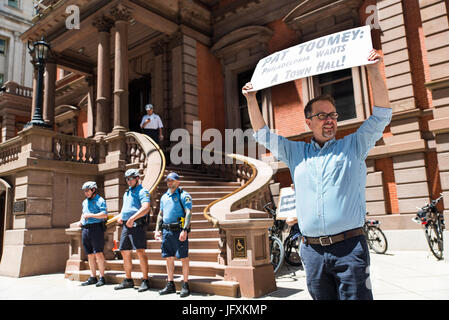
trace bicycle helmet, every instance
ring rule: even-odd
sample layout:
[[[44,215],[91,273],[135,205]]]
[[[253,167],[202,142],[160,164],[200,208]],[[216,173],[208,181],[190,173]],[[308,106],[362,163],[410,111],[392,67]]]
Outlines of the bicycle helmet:
[[[137,169],[128,169],[125,173],[125,178],[132,177],[140,177],[139,170]]]
[[[87,181],[89,182],[85,182],[82,187],[82,190],[91,189],[98,189],[97,185],[95,181]]]

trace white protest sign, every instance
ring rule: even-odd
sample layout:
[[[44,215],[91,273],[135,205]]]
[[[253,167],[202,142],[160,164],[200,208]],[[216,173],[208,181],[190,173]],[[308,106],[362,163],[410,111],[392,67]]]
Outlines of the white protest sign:
[[[373,48],[371,38],[370,26],[363,26],[315,39],[277,52],[260,60],[257,65],[251,80],[253,87],[253,91],[262,89],[290,81],[315,75],[368,64],[373,63],[367,60],[368,57]]]
[[[290,187],[285,187],[287,188],[282,188],[280,191],[279,202],[277,208],[276,219],[283,220],[287,219],[288,218],[295,218],[297,217],[296,212],[296,199],[294,190]]]

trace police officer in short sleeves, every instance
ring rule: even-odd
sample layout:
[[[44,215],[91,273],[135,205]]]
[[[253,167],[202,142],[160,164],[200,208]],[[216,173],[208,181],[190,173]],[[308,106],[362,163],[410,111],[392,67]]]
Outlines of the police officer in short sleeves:
[[[140,266],[143,277],[141,284],[138,291],[141,292],[148,290],[150,286],[148,276],[148,260],[145,253],[146,243],[146,236],[145,223],[140,219],[150,212],[150,192],[139,183],[140,177],[138,169],[130,169],[125,172],[125,179],[129,187],[125,192],[123,196],[123,204],[120,216],[116,222],[123,225],[120,241],[120,245],[119,249],[122,255],[126,277],[123,282],[113,289],[117,290],[134,287],[134,283],[131,275],[132,269],[132,249],[136,250],[138,256],[140,261]]]
[[[161,197],[159,214],[157,220],[155,236],[156,240],[162,240],[162,257],[166,259],[166,263],[168,279],[166,287],[158,293],[162,295],[176,292],[174,281],[174,258],[181,259],[182,263],[183,280],[184,280],[180,294],[181,297],[187,297],[190,293],[188,282],[189,270],[188,243],[188,232],[191,219],[192,199],[189,193],[179,188],[180,180],[178,173],[172,172],[167,175],[166,181],[168,188],[167,192]],[[161,237],[161,228],[163,232]]]
[[[105,277],[105,260],[103,252],[104,250],[104,223],[108,216],[107,213],[106,202],[97,192],[98,188],[95,181],[89,181],[83,184],[82,189],[86,198],[82,203],[82,213],[81,218],[78,224],[82,229],[82,244],[88,256],[88,262],[91,273],[91,275],[88,280],[82,283],[83,286],[94,284],[98,287],[106,284]],[[96,273],[97,265],[99,270],[100,276],[99,281],[97,281]]]

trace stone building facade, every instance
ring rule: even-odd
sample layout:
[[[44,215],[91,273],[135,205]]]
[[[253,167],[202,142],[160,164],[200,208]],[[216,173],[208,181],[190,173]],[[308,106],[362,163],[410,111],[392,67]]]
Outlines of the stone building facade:
[[[21,0],[2,0],[0,3],[0,88],[8,81],[12,81],[20,85],[28,87],[32,87],[32,66],[29,62],[31,59],[28,52],[26,43],[21,42],[20,35],[28,29],[32,25],[33,9],[33,2]]]
[[[202,131],[214,127],[224,134],[225,129],[248,128],[250,124],[240,88],[249,80],[258,61],[269,54],[321,36],[367,24],[372,25],[373,46],[384,53],[384,71],[394,118],[367,159],[368,172],[366,194],[368,212],[383,221],[383,228],[397,230],[421,228],[411,221],[417,207],[443,193],[442,209],[449,210],[449,0],[321,0],[313,1],[225,0],[159,1],[137,0],[43,0],[31,25],[20,37],[24,43],[45,37],[52,47],[52,55],[46,67],[43,117],[62,136],[78,136],[109,146],[101,157],[108,164],[95,169],[92,164],[79,162],[75,167],[53,168],[48,164],[39,176],[25,166],[18,172],[7,167],[7,163],[0,165],[0,177],[13,189],[21,186],[20,192],[11,193],[6,208],[31,196],[35,202],[35,218],[24,224],[22,219],[30,218],[25,212],[11,218],[5,208],[3,230],[21,232],[27,227],[38,229],[55,229],[54,237],[59,246],[68,242],[61,230],[78,218],[77,200],[69,196],[85,178],[95,177],[103,172],[102,181],[105,192],[109,192],[108,206],[113,214],[118,212],[124,186],[116,181],[123,170],[124,150],[120,142],[127,131],[138,131],[145,104],[151,102],[164,123],[164,148],[170,148],[170,132],[177,128],[185,128],[193,135],[193,121],[201,121]],[[309,140],[312,134],[305,122],[303,108],[310,99],[324,91],[336,96],[338,111],[342,114],[338,137],[355,131],[372,112],[370,86],[363,66],[294,81],[264,90],[259,97],[264,118],[271,129],[292,140]],[[284,186],[290,186],[290,174],[283,165],[268,155],[264,159],[277,169],[274,180]],[[17,133],[3,126],[4,137],[14,137]],[[27,97],[29,108],[36,102],[33,94]],[[21,138],[31,140],[36,137],[25,132]],[[44,186],[46,191],[40,194],[38,186]],[[56,194],[59,190],[65,190],[60,198]],[[63,215],[57,211],[67,207]],[[71,177],[62,178],[69,171]],[[50,245],[44,241],[41,248]]]

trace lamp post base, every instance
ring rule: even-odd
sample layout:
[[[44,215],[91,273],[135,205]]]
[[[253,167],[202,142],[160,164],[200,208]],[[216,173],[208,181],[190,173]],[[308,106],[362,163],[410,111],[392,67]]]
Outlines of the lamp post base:
[[[26,128],[33,126],[37,126],[39,127],[51,129],[51,126],[42,120],[32,120],[23,127]]]

